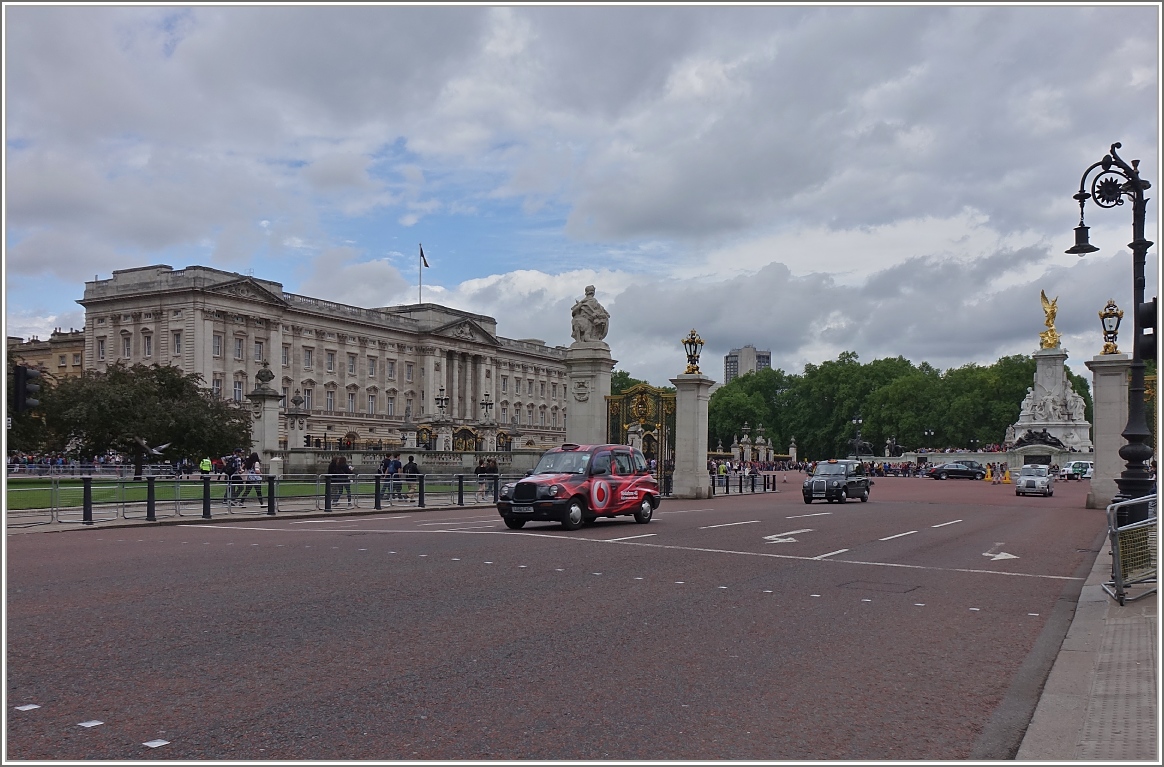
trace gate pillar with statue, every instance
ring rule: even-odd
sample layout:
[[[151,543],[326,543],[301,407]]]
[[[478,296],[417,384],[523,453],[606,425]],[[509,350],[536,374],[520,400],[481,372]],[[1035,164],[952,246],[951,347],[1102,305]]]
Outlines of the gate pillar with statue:
[[[612,359],[609,345],[603,341],[608,331],[609,315],[594,297],[594,286],[586,286],[586,298],[576,302],[572,310],[572,334],[575,340],[566,351],[565,359],[568,376],[568,418],[566,428],[566,441],[577,444],[600,444],[604,441],[606,397],[610,395],[612,371],[617,360]]]

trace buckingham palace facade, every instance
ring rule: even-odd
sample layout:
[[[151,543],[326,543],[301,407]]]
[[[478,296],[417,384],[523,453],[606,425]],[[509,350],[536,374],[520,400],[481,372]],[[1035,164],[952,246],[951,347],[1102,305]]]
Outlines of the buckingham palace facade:
[[[388,450],[402,445],[402,431],[431,420],[438,412],[437,403],[447,398],[444,417],[469,430],[489,418],[499,425],[498,441],[520,439],[513,447],[542,449],[565,441],[566,383],[565,348],[534,339],[513,340],[497,335],[495,318],[429,303],[373,308],[363,308],[284,292],[280,283],[199,265],[176,270],[166,264],[114,271],[112,278],[84,283],[84,369],[100,371],[115,363],[168,364],[199,375],[217,395],[242,401],[255,385],[255,375],[267,361],[282,395],[285,408],[297,392],[310,416],[311,437],[327,445],[343,440],[363,446],[380,443]]]

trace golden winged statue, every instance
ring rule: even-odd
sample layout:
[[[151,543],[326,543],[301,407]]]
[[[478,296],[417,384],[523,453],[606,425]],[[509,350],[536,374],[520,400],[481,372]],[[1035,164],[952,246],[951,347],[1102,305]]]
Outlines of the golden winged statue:
[[[1044,291],[1041,290],[1040,294],[1043,310],[1045,314],[1045,325],[1048,329],[1040,334],[1041,344],[1041,348],[1047,349],[1059,347],[1060,337],[1055,328],[1054,323],[1057,311],[1057,301],[1058,297],[1049,301]]]

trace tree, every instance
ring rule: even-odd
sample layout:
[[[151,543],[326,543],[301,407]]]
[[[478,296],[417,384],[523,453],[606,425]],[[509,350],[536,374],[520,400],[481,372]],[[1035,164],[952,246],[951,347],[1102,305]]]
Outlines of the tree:
[[[16,366],[21,363],[10,348],[7,352],[7,368],[8,374],[6,380],[8,410],[5,415],[11,419],[11,428],[7,430],[7,445],[10,450],[37,451],[43,447],[44,435],[44,401],[56,382],[56,378],[51,372],[43,371],[41,377],[35,381],[42,388],[37,394],[37,399],[43,403],[37,408],[16,413],[13,406],[15,402],[14,373]]]
[[[612,372],[611,381],[611,395],[621,394],[626,390],[637,384],[646,383],[645,381],[631,377],[628,372],[621,370],[616,370]]]
[[[118,363],[103,373],[90,371],[79,378],[70,378],[58,383],[42,401],[47,443],[50,449],[67,450],[88,457],[111,449],[134,456],[135,476],[139,478],[148,452],[141,442],[152,447],[169,444],[165,454],[193,458],[225,454],[237,447],[250,445],[251,416],[241,404],[220,399],[201,386],[201,375],[185,374],[178,367],[157,365],[126,365]]]

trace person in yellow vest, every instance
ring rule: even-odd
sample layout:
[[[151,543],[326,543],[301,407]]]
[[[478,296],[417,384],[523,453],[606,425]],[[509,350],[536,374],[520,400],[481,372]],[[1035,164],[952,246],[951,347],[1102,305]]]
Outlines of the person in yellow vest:
[[[212,461],[209,457],[204,457],[200,463],[200,471],[202,476],[206,477],[210,475],[213,466]]]

